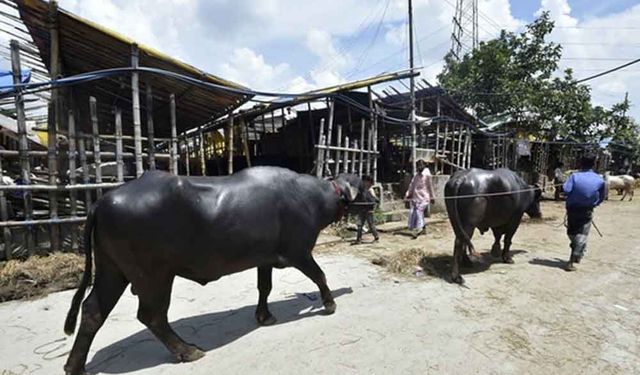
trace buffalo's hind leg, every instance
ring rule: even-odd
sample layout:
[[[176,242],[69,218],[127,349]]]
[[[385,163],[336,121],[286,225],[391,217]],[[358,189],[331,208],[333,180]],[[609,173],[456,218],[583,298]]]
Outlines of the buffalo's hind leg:
[[[336,309],[336,305],[330,290],[327,285],[326,278],[324,273],[311,255],[294,263],[294,267],[298,269],[314,282],[319,288],[325,309],[324,311],[328,314],[333,314]]]
[[[270,312],[268,309],[268,304],[267,300],[272,288],[272,271],[273,267],[269,266],[258,267],[258,280],[259,300],[255,315],[258,324],[267,326],[275,323],[276,319]]]
[[[159,282],[154,282],[160,280],[154,280],[142,287],[137,289],[139,300],[138,318],[167,348],[176,358],[180,362],[190,362],[202,358],[205,353],[195,346],[184,342],[175,332],[169,324],[167,315],[170,303],[171,291],[173,280],[173,276],[165,278]]]
[[[503,232],[501,229],[497,228],[492,228],[492,231],[494,235],[494,243],[492,246],[491,251],[491,255],[496,258],[501,256],[502,254],[501,244],[500,243]]]
[[[451,275],[451,282],[459,284],[464,284],[464,278],[460,274],[460,265],[463,261],[465,255],[465,247],[462,240],[456,237],[454,245],[453,263]]]
[[[64,369],[67,375],[80,375],[86,373],[84,367],[90,346],[97,332],[104,322],[124,291],[128,283],[125,277],[119,269],[111,261],[96,254],[96,273],[93,287],[89,295],[83,302],[82,309],[81,321],[75,341]]]
[[[507,229],[505,233],[504,244],[504,248],[502,254],[502,259],[504,263],[513,264],[514,262],[512,257],[510,253],[510,248],[512,243],[512,239],[520,224],[521,217],[516,220],[514,220],[513,224]]]

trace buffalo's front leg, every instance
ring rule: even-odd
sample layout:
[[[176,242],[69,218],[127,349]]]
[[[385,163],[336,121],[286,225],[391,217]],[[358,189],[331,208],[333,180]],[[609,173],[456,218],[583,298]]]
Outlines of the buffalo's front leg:
[[[311,256],[298,262],[294,265],[298,269],[313,281],[319,288],[325,309],[326,314],[332,314],[336,311],[336,306],[330,290],[327,285],[325,275],[319,266]]]
[[[263,325],[271,325],[276,322],[276,318],[272,315],[268,309],[268,297],[272,289],[272,266],[264,266],[262,267],[258,267],[258,280],[259,300],[255,315],[258,324]]]
[[[194,361],[204,356],[204,352],[195,346],[184,342],[173,330],[168,323],[167,313],[169,308],[173,276],[168,279],[160,282],[151,282],[147,283],[148,287],[138,288],[139,303],[138,318],[167,348],[180,362],[187,362]]]

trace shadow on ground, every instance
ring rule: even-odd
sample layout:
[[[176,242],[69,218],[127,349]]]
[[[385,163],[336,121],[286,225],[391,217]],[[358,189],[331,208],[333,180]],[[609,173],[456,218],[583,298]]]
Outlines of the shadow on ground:
[[[253,316],[257,305],[248,305],[237,309],[210,313],[181,319],[170,324],[174,329],[186,342],[194,344],[206,352],[216,349],[230,343],[259,328]],[[99,350],[86,366],[88,371],[115,374],[127,373],[143,369],[152,368],[165,363],[175,362],[173,357],[164,346],[149,330],[145,329]],[[295,297],[288,299],[274,302],[269,304],[270,310],[278,320],[276,325],[296,321],[300,319],[323,314],[322,302],[318,292],[296,293]],[[352,293],[352,288],[342,288],[332,291],[334,298]]]
[[[451,282],[451,271],[453,263],[453,256],[451,255],[437,254],[439,255],[427,256],[424,257],[420,260],[419,264],[425,272],[428,275],[442,279],[448,282]],[[494,257],[488,252],[482,252],[479,256],[472,260],[471,265],[461,265],[460,272],[463,275],[473,274],[483,272],[489,269],[494,263],[502,263],[502,259],[499,257]],[[524,250],[513,250],[509,253],[513,256],[528,252]]]
[[[538,258],[534,258],[529,261],[530,264],[544,266],[554,268],[564,269],[566,265],[567,260],[565,258],[565,260],[558,258],[550,259]]]

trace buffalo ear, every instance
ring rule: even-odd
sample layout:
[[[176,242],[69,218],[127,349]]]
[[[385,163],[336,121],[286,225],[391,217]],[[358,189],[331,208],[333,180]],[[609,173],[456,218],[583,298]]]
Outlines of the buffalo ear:
[[[355,200],[358,194],[358,189],[350,184],[348,183],[346,183],[347,187],[346,192],[347,200],[351,202]]]

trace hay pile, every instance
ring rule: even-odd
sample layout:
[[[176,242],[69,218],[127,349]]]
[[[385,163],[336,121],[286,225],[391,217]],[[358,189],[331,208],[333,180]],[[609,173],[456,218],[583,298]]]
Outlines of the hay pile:
[[[0,302],[18,299],[31,298],[44,295],[53,292],[77,287],[81,278],[84,267],[84,255],[65,253],[53,253],[47,256],[33,256],[25,261],[11,260],[0,265]]]
[[[450,254],[434,253],[416,247],[404,249],[392,254],[382,256],[372,260],[372,263],[384,267],[390,272],[401,275],[417,277],[430,276],[440,278],[446,278],[450,271],[452,258]]]

